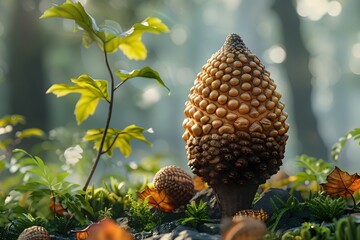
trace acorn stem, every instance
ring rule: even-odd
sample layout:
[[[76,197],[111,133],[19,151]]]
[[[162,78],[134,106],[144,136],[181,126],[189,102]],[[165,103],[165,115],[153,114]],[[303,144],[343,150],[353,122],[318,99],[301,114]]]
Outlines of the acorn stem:
[[[260,185],[254,184],[246,184],[242,185],[234,184],[223,184],[219,183],[211,185],[213,189],[216,196],[218,203],[219,201],[221,211],[222,219],[230,217],[231,219],[238,211],[246,209],[250,209],[257,190]]]

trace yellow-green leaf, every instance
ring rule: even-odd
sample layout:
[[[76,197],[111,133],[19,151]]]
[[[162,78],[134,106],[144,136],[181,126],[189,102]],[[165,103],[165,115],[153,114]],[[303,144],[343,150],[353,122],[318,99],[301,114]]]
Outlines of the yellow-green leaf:
[[[77,123],[80,124],[90,116],[94,114],[99,100],[103,100],[110,101],[108,93],[108,82],[105,80],[94,80],[89,76],[84,74],[79,77],[70,80],[76,85],[59,84],[55,84],[50,87],[47,91],[47,93],[54,93],[57,97],[61,97],[71,93],[80,93],[81,96],[76,105],[74,113],[76,117]]]
[[[125,157],[129,156],[132,150],[130,143],[131,139],[135,139],[146,143],[151,146],[151,142],[147,141],[143,134],[145,130],[135,125],[131,125],[124,128],[126,129],[120,130],[112,128],[109,128],[106,135],[102,151],[107,153],[110,157],[112,155],[114,148],[118,148]],[[84,140],[89,141],[94,141],[94,149],[99,150],[102,137],[104,130],[102,127],[97,129],[91,129],[87,131],[84,137]]]
[[[158,18],[150,17],[139,23],[134,24],[133,27],[124,33],[119,37],[109,36],[105,44],[106,52],[113,52],[120,48],[126,56],[130,59],[138,60],[142,60],[146,58],[147,54],[147,50],[142,40],[142,35],[146,32],[156,34],[163,32],[168,32],[169,30],[167,26]]]
[[[83,43],[87,48],[93,42],[95,41],[103,51],[111,53],[115,52],[120,48],[129,59],[140,60],[145,59],[147,55],[147,50],[141,39],[143,33],[147,32],[155,34],[158,34],[162,32],[169,32],[168,28],[160,19],[152,17],[145,19],[143,22],[134,24],[132,28],[121,34],[120,29],[110,24],[105,24],[101,26],[97,25],[93,17],[88,14],[80,2],[75,2],[68,0],[61,5],[55,5],[45,11],[40,18],[45,18],[56,17],[74,20],[80,29],[84,30],[83,37]]]
[[[115,73],[122,81],[126,81],[129,79],[137,77],[141,77],[155,79],[160,85],[164,87],[169,91],[171,90],[165,85],[165,84],[162,80],[158,72],[149,67],[145,67],[141,69],[137,69],[130,72],[127,72],[123,70],[118,71]]]
[[[19,131],[16,133],[16,137],[20,139],[31,137],[40,137],[44,136],[44,132],[40,129],[36,128],[30,128],[28,129],[24,129],[26,130]]]
[[[15,115],[7,115],[1,118],[0,119],[0,127],[3,127],[7,125],[11,125],[14,126],[20,124],[25,124],[25,120],[24,116],[20,115],[13,114]]]
[[[88,39],[88,43],[83,45],[87,46],[90,45],[92,41],[96,41],[99,45],[103,45],[104,39],[105,41],[104,32],[100,31],[94,19],[86,12],[84,8],[80,2],[75,2],[68,0],[61,5],[55,5],[45,11],[40,17],[41,19],[46,18],[56,17],[74,20],[79,27],[84,30]]]

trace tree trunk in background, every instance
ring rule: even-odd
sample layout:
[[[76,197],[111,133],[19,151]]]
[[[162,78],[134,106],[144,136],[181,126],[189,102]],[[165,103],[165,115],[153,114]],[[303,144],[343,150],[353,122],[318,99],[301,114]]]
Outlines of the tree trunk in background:
[[[312,76],[308,69],[309,63],[309,54],[304,45],[302,38],[300,27],[300,21],[293,4],[293,1],[275,0],[274,2],[273,9],[278,15],[281,21],[283,33],[283,39],[287,54],[287,58],[284,63],[284,64],[292,90],[293,96],[293,103],[294,118],[296,122],[296,129],[299,140],[302,146],[301,152],[313,157],[326,159],[328,155],[327,149],[317,129],[317,120],[313,113],[311,103],[311,95],[312,89],[311,82]]]
[[[47,123],[47,116],[45,96],[45,82],[43,64],[43,46],[41,30],[38,24],[39,13],[37,9],[38,1],[33,1],[34,8],[28,5],[24,7],[27,1],[22,1],[18,0],[14,2],[11,22],[7,37],[7,61],[9,66],[6,78],[9,88],[9,105],[10,114],[18,114],[26,116],[26,127],[37,127],[46,131]]]

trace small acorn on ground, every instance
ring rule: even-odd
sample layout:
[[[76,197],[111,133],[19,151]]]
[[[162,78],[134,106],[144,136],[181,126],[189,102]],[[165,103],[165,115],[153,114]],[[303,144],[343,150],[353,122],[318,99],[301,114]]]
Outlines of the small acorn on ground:
[[[221,48],[215,53],[211,57],[203,67],[194,82],[194,86],[190,90],[184,112],[186,117],[183,123],[184,132],[183,137],[186,144],[188,164],[194,174],[198,175],[213,188],[221,207],[223,217],[233,217],[239,210],[249,209],[259,185],[263,183],[279,170],[284,156],[286,142],[288,138],[287,133],[289,126],[285,121],[288,116],[283,110],[285,106],[280,100],[282,95],[276,91],[276,84],[261,62],[245,45],[241,38],[235,34],[230,34]]]
[[[170,198],[174,200],[177,205],[180,206],[187,204],[192,197],[194,196],[195,192],[192,177],[182,169],[179,167],[174,165],[170,165],[162,168],[155,174],[153,182],[154,184],[154,189],[159,191],[164,191]]]
[[[223,237],[224,240],[263,240],[265,236],[266,232],[266,226],[262,221],[249,217],[241,217],[234,221],[233,221],[231,225],[222,233]]]
[[[19,235],[18,240],[49,240],[51,239],[49,234],[47,230],[43,227],[39,226],[34,226],[27,228]]]

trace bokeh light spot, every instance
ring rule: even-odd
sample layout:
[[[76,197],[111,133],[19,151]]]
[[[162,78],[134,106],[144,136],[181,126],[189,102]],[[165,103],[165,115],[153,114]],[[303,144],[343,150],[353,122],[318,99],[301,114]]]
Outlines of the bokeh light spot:
[[[340,2],[336,1],[330,1],[328,4],[328,9],[327,13],[331,16],[337,16],[341,13],[342,9],[342,4],[341,6]]]
[[[188,37],[187,31],[184,25],[179,24],[174,26],[173,27],[171,30],[170,37],[174,44],[179,45],[183,45],[187,40],[187,35]]]
[[[281,46],[275,45],[276,46],[272,46],[269,50],[268,48],[268,55],[270,60],[275,63],[282,63],[286,58],[286,51]]]

